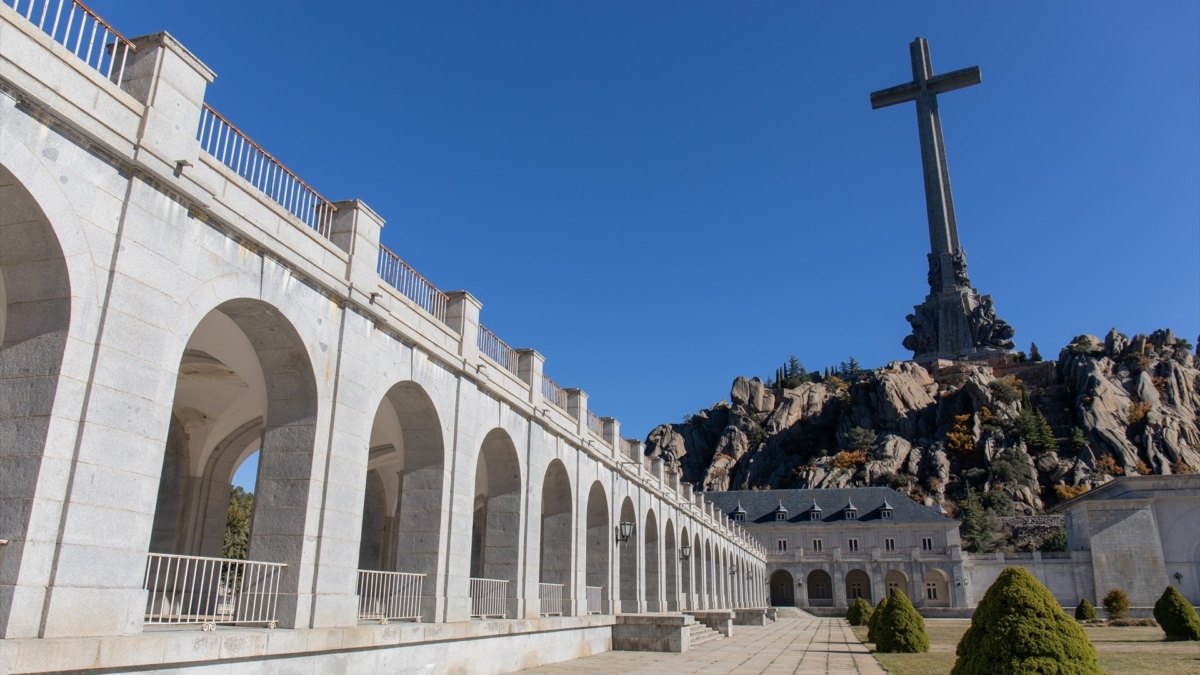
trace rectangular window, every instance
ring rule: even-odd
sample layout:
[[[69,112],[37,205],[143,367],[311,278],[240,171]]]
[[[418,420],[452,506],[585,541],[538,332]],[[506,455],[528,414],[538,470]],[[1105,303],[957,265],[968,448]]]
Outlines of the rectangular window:
[[[777,552],[782,553],[786,553],[788,549],[788,543],[786,539],[777,540]]]
[[[858,538],[852,538],[848,540],[848,547],[850,552],[857,552],[859,549],[858,542]]]
[[[926,584],[927,600],[937,600],[937,587],[935,583],[930,582]]]
[[[922,539],[922,551],[933,551],[933,538],[926,537]]]
[[[885,542],[885,552],[895,552],[895,542],[894,538],[886,538],[884,544]]]
[[[814,552],[822,552],[822,539],[814,539],[812,543],[812,548]]]

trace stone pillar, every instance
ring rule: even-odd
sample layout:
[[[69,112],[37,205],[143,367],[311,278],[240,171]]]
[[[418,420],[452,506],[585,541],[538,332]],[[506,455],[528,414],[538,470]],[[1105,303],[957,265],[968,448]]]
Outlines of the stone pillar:
[[[478,342],[479,318],[482,304],[467,291],[451,291],[446,293],[448,300],[446,315],[446,325],[459,334],[459,343],[458,354],[469,368],[475,369],[480,364]]]
[[[620,425],[619,421],[611,417],[600,418],[604,426],[603,438],[610,445],[611,456],[620,461],[622,452],[622,440],[620,434]]]
[[[567,403],[568,413],[576,419],[576,429],[574,430],[580,438],[585,439],[589,438],[589,432],[587,420],[587,401],[588,397],[586,393],[580,389],[576,388],[565,389],[568,398]]]
[[[535,350],[529,348],[516,350],[518,357],[518,377],[530,386],[529,404],[536,410],[544,408],[542,397],[542,382],[545,358]]]
[[[385,221],[361,200],[346,200],[333,203],[336,210],[332,216],[330,240],[350,255],[345,278],[350,281],[351,298],[368,305],[372,303],[379,284],[378,263],[381,230]]]

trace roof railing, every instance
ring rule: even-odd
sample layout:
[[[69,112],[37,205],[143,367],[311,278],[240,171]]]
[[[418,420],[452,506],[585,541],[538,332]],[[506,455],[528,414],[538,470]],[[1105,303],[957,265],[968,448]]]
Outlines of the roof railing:
[[[336,207],[205,102],[202,106],[197,137],[201,148],[323,237],[330,238],[333,218]]]
[[[382,279],[442,323],[446,323],[447,296],[388,249],[381,244],[379,248],[377,271]]]
[[[3,0],[4,4],[8,5],[56,42],[66,48],[92,68],[119,87],[122,83],[128,53],[136,49],[133,43],[100,17],[83,3],[77,0]]]
[[[543,374],[542,381],[542,393],[544,398],[564,412],[570,414],[568,407],[568,393],[547,376]]]
[[[587,424],[590,431],[603,441],[607,442],[604,431],[605,426],[603,420],[589,409],[587,412]]]
[[[479,324],[477,343],[479,351],[515,375],[518,375],[518,365],[519,357],[516,351],[511,348],[497,336],[481,324]]]

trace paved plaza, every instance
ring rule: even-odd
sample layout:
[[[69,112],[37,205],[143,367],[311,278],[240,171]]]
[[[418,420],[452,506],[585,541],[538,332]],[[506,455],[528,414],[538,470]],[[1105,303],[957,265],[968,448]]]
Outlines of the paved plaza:
[[[764,627],[736,626],[734,637],[707,642],[683,654],[640,652],[610,652],[524,671],[523,674],[558,675],[601,674],[644,675],[680,675],[698,673],[717,675],[736,673],[740,675],[825,675],[884,675],[884,670],[842,619],[782,618]]]

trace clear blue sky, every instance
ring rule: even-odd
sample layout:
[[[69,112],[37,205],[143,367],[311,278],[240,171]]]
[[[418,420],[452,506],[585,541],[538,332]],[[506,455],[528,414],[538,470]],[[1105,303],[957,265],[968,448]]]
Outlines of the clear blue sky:
[[[94,9],[128,35],[168,30],[218,74],[207,100],[330,199],[362,198],[387,220],[383,242],[444,290],[467,288],[484,303],[483,322],[514,347],[536,347],[555,381],[586,390],[596,413],[618,417],[631,438],[725,397],[736,374],[767,376],[792,352],[814,369],[854,356],[870,367],[910,356],[899,344],[909,330],[903,316],[925,296],[927,236],[913,105],[871,111],[868,92],[911,79],[907,44],[918,34],[929,39],[936,72],[980,65],[984,84],[942,96],[941,107],[961,236],[975,287],[994,296],[999,314],[1015,326],[1021,349],[1034,340],[1048,357],[1079,333],[1142,332],[1169,326],[1195,342],[1200,326],[1200,2],[937,3],[481,2],[374,3],[93,0]]]

